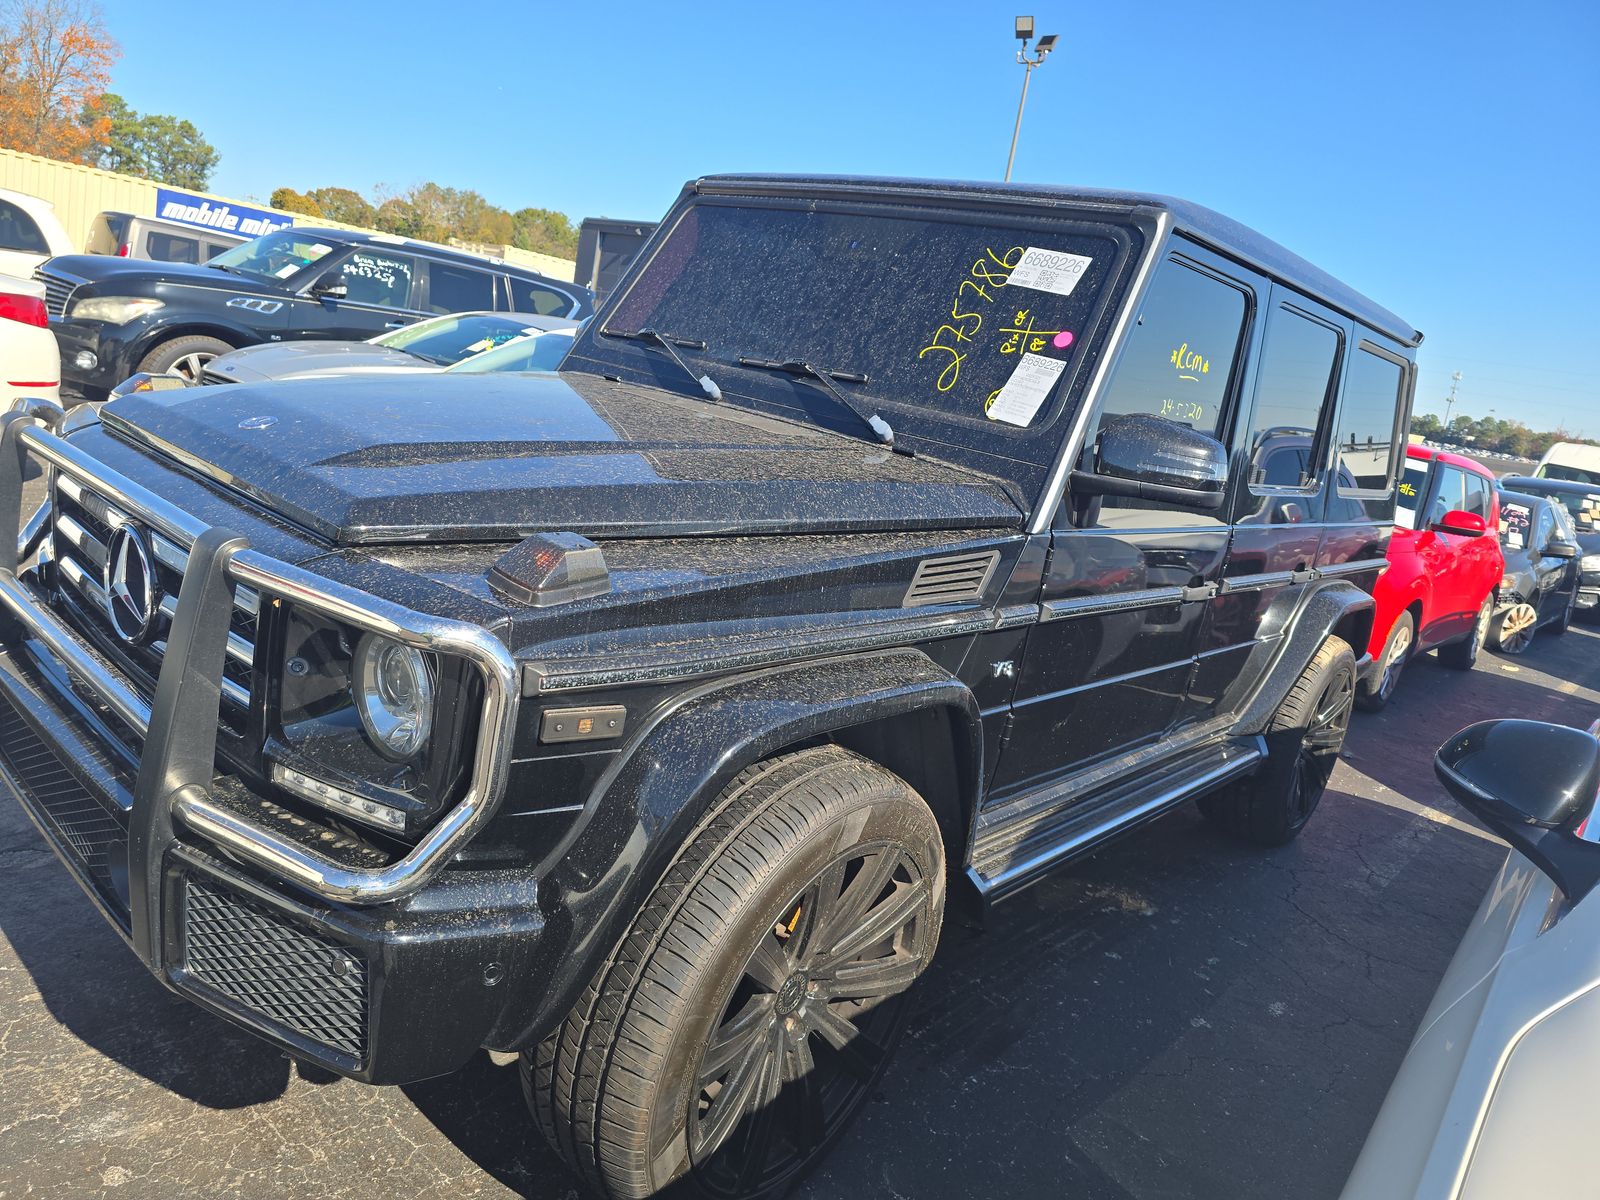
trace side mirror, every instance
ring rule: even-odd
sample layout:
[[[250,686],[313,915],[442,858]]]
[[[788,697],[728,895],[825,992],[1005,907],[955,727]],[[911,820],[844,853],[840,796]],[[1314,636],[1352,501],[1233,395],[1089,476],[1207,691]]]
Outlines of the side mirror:
[[[310,295],[316,299],[341,300],[346,298],[348,294],[348,286],[341,275],[333,275],[322,278],[313,285],[310,290]]]
[[[1571,903],[1577,903],[1600,882],[1600,845],[1578,836],[1577,830],[1593,808],[1600,785],[1600,739],[1574,728],[1527,720],[1500,719],[1471,724],[1442,745],[1435,758],[1435,771],[1448,793],[1553,880]]]
[[[1434,522],[1430,527],[1433,531],[1470,537],[1478,537],[1483,535],[1488,528],[1484,517],[1462,510],[1450,510],[1440,519]]]
[[[1093,454],[1094,472],[1074,471],[1070,481],[1076,494],[1126,496],[1212,510],[1222,507],[1228,478],[1228,452],[1215,438],[1163,418],[1139,414],[1108,417],[1102,424]]]
[[[1543,549],[1542,553],[1546,556],[1564,559],[1572,559],[1578,557],[1579,547],[1558,537],[1550,540]]]

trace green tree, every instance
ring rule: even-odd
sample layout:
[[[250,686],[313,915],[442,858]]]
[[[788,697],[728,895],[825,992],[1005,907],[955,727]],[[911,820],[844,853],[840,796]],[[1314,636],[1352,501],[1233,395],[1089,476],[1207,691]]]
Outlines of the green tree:
[[[578,233],[568,217],[564,214],[547,209],[530,207],[521,209],[512,214],[513,233],[509,243],[522,249],[570,258],[576,254]]]
[[[220,155],[190,121],[163,114],[139,114],[119,96],[108,92],[94,105],[93,114],[107,122],[93,156],[94,166],[193,190],[206,190]]]
[[[308,196],[287,187],[282,187],[272,191],[269,202],[272,207],[283,211],[318,217],[325,215],[315,202]]]
[[[306,196],[320,211],[320,215],[332,220],[364,227],[373,227],[376,216],[376,208],[359,193],[352,189],[340,187],[325,187],[311,190]]]

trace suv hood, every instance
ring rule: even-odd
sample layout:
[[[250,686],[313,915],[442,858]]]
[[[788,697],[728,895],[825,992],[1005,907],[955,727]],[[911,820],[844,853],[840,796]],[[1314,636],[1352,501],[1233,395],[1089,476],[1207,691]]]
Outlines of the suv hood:
[[[220,356],[207,365],[206,371],[234,382],[249,382],[373,371],[421,372],[443,370],[441,366],[400,350],[363,341],[331,341],[305,340],[247,347]]]
[[[977,474],[739,408],[575,373],[556,376],[444,375],[321,379],[133,394],[106,406],[100,416],[108,430],[167,455],[336,544],[515,540],[537,531],[571,531],[597,538],[877,530],[1016,528],[1024,516],[998,483]]]
[[[158,263],[115,256],[86,254],[57,256],[46,261],[42,267],[55,273],[89,283],[99,283],[114,279],[118,286],[178,283],[248,293],[282,296],[286,290],[283,284],[253,276],[239,274],[203,265],[176,263]]]

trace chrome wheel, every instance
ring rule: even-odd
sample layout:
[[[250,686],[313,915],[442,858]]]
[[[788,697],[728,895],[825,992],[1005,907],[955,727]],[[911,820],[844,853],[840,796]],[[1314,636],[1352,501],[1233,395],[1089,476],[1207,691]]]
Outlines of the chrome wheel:
[[[1409,623],[1403,622],[1395,628],[1391,638],[1384,666],[1384,672],[1378,688],[1378,696],[1385,701],[1390,697],[1397,686],[1408,659],[1413,643],[1413,632]]]
[[[1531,602],[1519,602],[1501,615],[1497,642],[1498,650],[1509,655],[1519,655],[1526,651],[1534,637],[1538,619],[1537,609]]]
[[[197,351],[182,356],[168,367],[166,374],[184,379],[191,383],[199,383],[205,366],[218,356],[213,352]]]
[[[925,968],[934,948],[929,885],[903,848],[855,846],[828,866],[778,914],[747,961],[702,1054],[688,1124],[690,1154],[706,1189],[729,1196],[774,1190],[799,1169],[850,1116],[884,1068],[905,1021],[908,989]]]

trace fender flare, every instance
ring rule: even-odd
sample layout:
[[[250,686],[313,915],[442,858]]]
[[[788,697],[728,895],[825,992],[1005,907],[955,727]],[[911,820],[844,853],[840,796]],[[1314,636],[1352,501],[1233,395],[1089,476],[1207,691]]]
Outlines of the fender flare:
[[[1346,579],[1323,580],[1307,587],[1285,622],[1285,632],[1275,643],[1261,642],[1256,649],[1268,656],[1254,692],[1242,706],[1233,730],[1236,735],[1253,735],[1264,731],[1294,683],[1329,635],[1354,631],[1352,645],[1358,660],[1358,674],[1362,661],[1371,661],[1366,652],[1375,606],[1372,596]]]
[[[219,319],[212,314],[181,314],[164,314],[161,323],[143,331],[131,345],[129,360],[131,366],[135,366],[158,345],[175,338],[189,336],[210,336],[228,342],[236,348],[260,344],[268,340],[259,333],[245,326]]]
[[[689,691],[649,716],[596,784],[578,821],[535,869],[544,928],[526,961],[513,968],[521,980],[486,1045],[515,1049],[530,1046],[560,1021],[616,946],[674,858],[705,819],[716,797],[740,771],[788,747],[884,718],[942,709],[949,718],[963,804],[976,805],[983,769],[983,741],[977,703],[969,688],[919,650],[898,649],[845,658],[808,661],[722,679]]]

